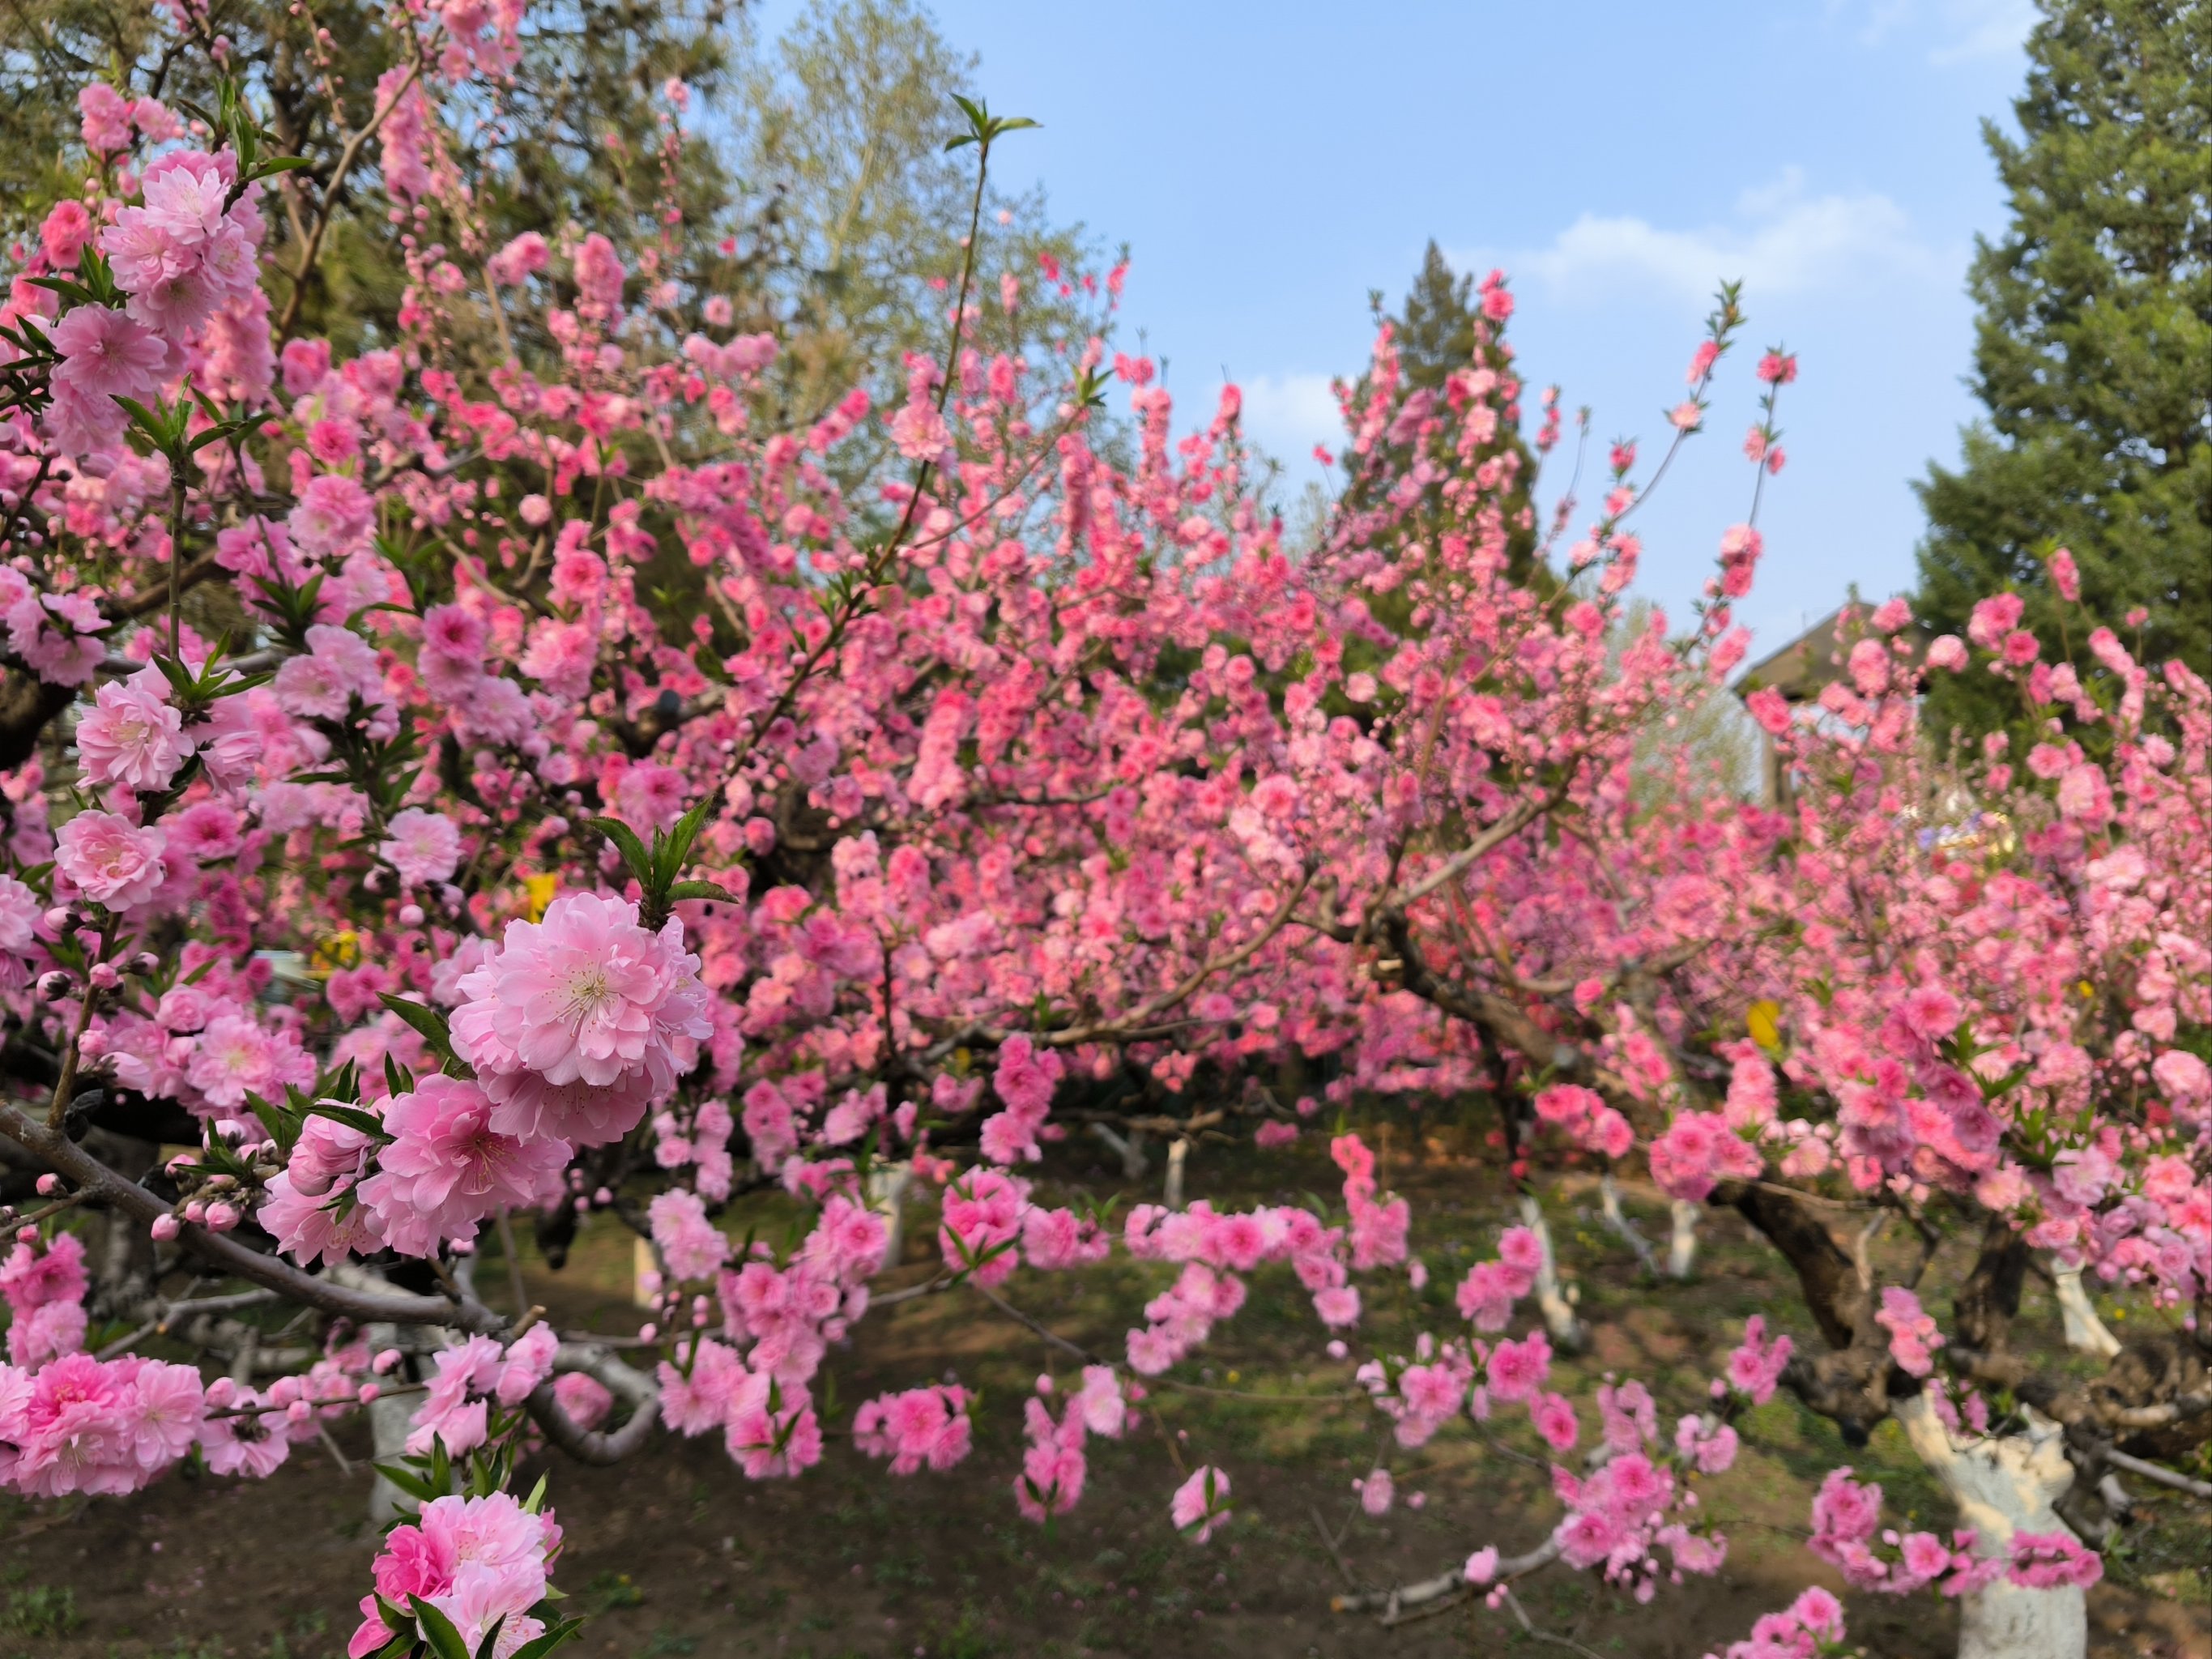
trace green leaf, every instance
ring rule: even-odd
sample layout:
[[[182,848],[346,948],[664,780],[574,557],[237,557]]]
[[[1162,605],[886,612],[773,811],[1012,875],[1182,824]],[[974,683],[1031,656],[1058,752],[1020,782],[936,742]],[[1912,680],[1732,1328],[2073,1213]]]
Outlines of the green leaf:
[[[441,1495],[423,1476],[403,1465],[378,1463],[373,1468],[401,1492],[420,1502],[430,1502]]]
[[[453,1074],[474,1076],[473,1070],[459,1059],[453,1047],[447,1021],[441,1011],[389,993],[380,993],[380,1001],[416,1030],[451,1072],[458,1066],[463,1069]]]
[[[576,1635],[582,1626],[582,1619],[570,1617],[563,1619],[552,1625],[541,1635],[517,1650],[512,1659],[542,1659]]]
[[[442,1612],[420,1596],[410,1595],[408,1599],[410,1606],[414,1612],[423,1636],[438,1659],[471,1659],[469,1650],[451,1620]]]
[[[319,1100],[308,1108],[308,1115],[322,1115],[341,1122],[385,1142],[393,1139],[376,1116],[359,1109]]]
[[[736,896],[714,882],[701,879],[680,881],[669,888],[665,896],[671,902],[689,900],[706,900],[732,903],[739,902]]]
[[[500,1634],[507,1620],[507,1615],[502,1614],[485,1633],[478,1646],[475,1659],[495,1659]]]
[[[633,876],[645,887],[653,886],[653,860],[635,832],[619,820],[606,816],[590,819],[590,826],[613,842]]]

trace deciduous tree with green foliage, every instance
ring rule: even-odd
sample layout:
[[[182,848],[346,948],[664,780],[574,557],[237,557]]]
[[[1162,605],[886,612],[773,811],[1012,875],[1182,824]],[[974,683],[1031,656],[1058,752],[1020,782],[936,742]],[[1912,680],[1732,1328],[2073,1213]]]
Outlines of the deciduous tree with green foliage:
[[[1978,244],[1970,281],[1980,309],[1972,383],[1988,413],[1966,432],[1958,468],[1933,467],[1919,490],[1931,524],[1921,552],[1920,613],[1938,631],[1962,631],[1976,599],[2002,586],[2023,595],[2029,627],[2052,627],[2062,606],[2047,565],[2057,548],[2070,549],[2087,607],[2117,622],[2140,609],[2142,647],[2153,659],[2176,655],[2202,669],[2212,658],[2212,10],[2186,0],[2042,0],[2043,15],[2028,40],[2029,81],[2015,107],[2021,137],[1985,126],[2011,209],[2003,237]],[[2002,725],[2018,705],[2010,685],[1959,676],[1938,682],[1937,726]]]

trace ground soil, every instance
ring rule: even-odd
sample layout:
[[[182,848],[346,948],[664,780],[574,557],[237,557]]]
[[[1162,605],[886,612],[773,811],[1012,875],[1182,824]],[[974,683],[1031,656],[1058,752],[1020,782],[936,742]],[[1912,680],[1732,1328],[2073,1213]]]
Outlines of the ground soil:
[[[1161,1389],[1142,1427],[1120,1445],[1093,1443],[1089,1489],[1078,1510],[1043,1529],[1018,1518],[1009,1490],[1019,1449],[1019,1403],[1039,1371],[1073,1363],[969,1292],[921,1297],[870,1317],[829,1365],[842,1422],[858,1398],[951,1373],[984,1390],[974,1455],[957,1474],[896,1480],[835,1439],[822,1466],[796,1482],[749,1483],[714,1441],[659,1437],[640,1457],[611,1470],[541,1457],[568,1542],[556,1577],[590,1621],[574,1654],[630,1659],[892,1656],[1198,1659],[1198,1656],[1370,1656],[1428,1659],[1540,1652],[1689,1659],[1724,1646],[1807,1582],[1836,1583],[1802,1547],[1808,1495],[1825,1469],[1845,1461],[1886,1480],[1894,1525],[1949,1526],[1949,1511],[1890,1425],[1847,1452],[1831,1425],[1781,1397],[1743,1419],[1744,1456],[1700,1491],[1732,1541],[1720,1576],[1662,1589],[1650,1604],[1559,1570],[1528,1582],[1522,1601],[1534,1635],[1510,1612],[1463,1604],[1395,1628],[1330,1609],[1335,1593],[1431,1575],[1486,1541],[1526,1549],[1557,1517],[1522,1413],[1502,1411],[1488,1443],[1467,1426],[1392,1460],[1402,1501],[1381,1519],[1359,1513],[1350,1487],[1376,1453],[1380,1419],[1347,1390],[1349,1367],[1328,1359],[1308,1304],[1285,1272],[1256,1274],[1248,1306],[1177,1376],[1212,1394]],[[377,1534],[366,1520],[365,1429],[350,1425],[331,1449],[310,1444],[259,1486],[181,1473],[135,1499],[8,1504],[0,1513],[0,1659],[332,1659],[353,1629]],[[1709,1223],[1694,1282],[1654,1285],[1598,1220],[1589,1178],[1566,1173],[1546,1189],[1594,1344],[1569,1364],[1571,1396],[1613,1369],[1653,1378],[1665,1413],[1691,1408],[1751,1311],[1803,1335],[1812,1328],[1773,1255],[1727,1216]],[[1510,1196],[1478,1131],[1398,1123],[1370,1133],[1389,1143],[1386,1177],[1415,1199],[1416,1243],[1436,1276],[1425,1299],[1402,1286],[1370,1297],[1370,1330],[1453,1329],[1448,1286],[1493,1244]],[[2204,1510],[2157,1498],[2091,1595],[2093,1655],[2212,1659]],[[594,1233],[558,1274],[525,1253],[526,1290],[567,1330],[633,1330],[627,1237]],[[1019,1273],[1007,1297],[1079,1345],[1112,1348],[1162,1274],[1130,1267],[1081,1282]],[[1227,1204],[1334,1189],[1317,1146],[1285,1162],[1207,1148],[1193,1163],[1188,1192]],[[1903,1603],[1850,1598],[1851,1636],[1874,1655],[1940,1659],[1954,1647],[1954,1611],[1924,1596]],[[1238,1514],[1224,1537],[1195,1549],[1171,1530],[1165,1501],[1182,1468],[1202,1461],[1231,1472]],[[934,1248],[927,1211],[911,1215],[906,1261],[882,1287],[927,1281]],[[1059,1148],[1046,1174],[1096,1192],[1114,1183],[1085,1155]],[[2055,1342],[2056,1316],[2037,1290],[2024,1323]],[[732,1226],[780,1226],[775,1205],[753,1204]],[[1662,1206],[1647,1189],[1630,1201],[1654,1232]],[[479,1282],[505,1283],[495,1256]],[[1939,1255],[1932,1283],[1958,1265]]]

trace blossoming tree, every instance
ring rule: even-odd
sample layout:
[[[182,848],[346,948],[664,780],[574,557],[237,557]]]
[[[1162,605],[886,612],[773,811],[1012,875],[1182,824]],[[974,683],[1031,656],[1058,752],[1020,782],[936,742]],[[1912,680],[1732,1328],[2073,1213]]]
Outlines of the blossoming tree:
[[[1686,1479],[1732,1461],[1735,1407],[1785,1387],[1856,1437],[1891,1415],[1960,1502],[1960,1528],[1880,1544],[1880,1492],[1838,1469],[1814,1507],[1814,1548],[1859,1589],[1963,1596],[1966,1653],[2080,1652],[2084,1586],[2133,1477],[2203,1491],[2167,1465],[2208,1437],[2208,691],[2185,665],[2141,665],[2092,617],[2079,661],[1992,596],[1966,641],[1908,650],[1896,601],[1861,619],[1816,721],[1753,696],[1797,781],[1787,804],[1644,802],[1630,787],[1639,733],[1741,662],[1757,517],[1731,531],[1691,631],[1620,633],[1644,483],[1618,447],[1600,515],[1532,568],[1507,556],[1528,486],[1503,278],[1486,283],[1476,352],[1441,392],[1401,386],[1388,331],[1346,410],[1347,508],[1300,553],[1251,491],[1234,392],[1183,438],[1151,368],[1063,325],[1112,307],[1121,273],[992,270],[982,178],[1014,122],[963,103],[978,179],[942,357],[913,357],[888,413],[857,390],[794,430],[774,429],[758,389],[779,343],[665,274],[665,246],[593,227],[484,245],[470,133],[508,85],[524,13],[460,3],[395,9],[374,120],[320,177],[275,155],[237,84],[212,111],[169,111],[150,82],[84,90],[81,195],[55,204],[1,309],[0,552],[5,1138],[18,1170],[0,1481],[33,1495],[131,1492],[190,1456],[219,1474],[265,1476],[337,1415],[368,1409],[395,1507],[353,1653],[542,1654],[574,1630],[544,1596],[561,1528],[513,1473],[533,1446],[614,1462],[655,1433],[716,1434],[751,1479],[801,1475],[835,1426],[898,1477],[967,1462],[974,1395],[952,1382],[882,1395],[829,1425],[816,1384],[887,1262],[887,1196],[934,1188],[942,1292],[1030,1326],[1073,1364],[1029,1401],[1013,1502],[1040,1521],[1079,1502],[1091,1451],[1243,1304],[1255,1268],[1286,1264],[1406,1448],[1512,1405],[1556,1451],[1559,1515],[1533,1543],[1486,1542],[1437,1579],[1363,1597],[1390,1616],[1557,1565],[1650,1592],[1725,1555]],[[1541,1330],[1506,1337],[1521,1300],[1555,1301],[1549,1238],[1534,1207],[1457,1290],[1465,1328],[1363,1336],[1363,1281],[1425,1272],[1366,1146],[1337,1136],[1340,1203],[1230,1212],[1141,1204],[1121,1227],[1042,1201],[1022,1170],[1073,1125],[1185,1134],[1242,1117],[1276,1145],[1327,1100],[1480,1086],[1515,1103],[1525,1158],[1556,1137],[1648,1168],[1674,1200],[1733,1207],[1797,1271],[1818,1334],[1751,1330],[1705,1399],[1665,1430],[1644,1382],[1600,1389],[1593,1449]],[[260,251],[269,213],[306,226],[372,164],[407,251],[400,337],[344,362],[271,310]],[[477,1285],[476,1242],[526,1218],[556,1259],[583,1216],[613,1211],[655,1249],[648,1370]],[[2033,1256],[2147,1287],[2173,1319],[2085,1384],[2039,1370],[2006,1337]],[[1175,1270],[1115,1353],[1088,1352],[1004,1294],[1016,1265],[1076,1273],[1116,1251]],[[1916,725],[1922,673],[1997,673],[2045,733],[2028,755],[1939,758]],[[1978,1242],[1944,1324],[1920,1275],[1881,1283],[1868,1247],[1881,1224]],[[1799,1655],[1844,1638],[1836,1603],[1814,1590],[1735,1650]],[[731,1238],[719,1206],[774,1185],[811,1218],[787,1249]],[[1200,1544],[1231,1521],[1233,1468],[1183,1470],[1169,1520]],[[1674,423],[1685,441],[1742,319],[1726,292]],[[1322,1098],[1276,1101],[1258,1068],[1290,1056],[1332,1066]],[[1768,353],[1753,478],[1780,469],[1774,402],[1795,362]],[[307,1310],[318,1341],[286,1346],[249,1315],[270,1302]],[[866,430],[899,462],[854,486],[837,453]],[[188,4],[169,44],[222,65],[226,43]],[[1113,384],[1128,388],[1127,443],[1095,441]],[[158,1334],[228,1373],[136,1352]]]

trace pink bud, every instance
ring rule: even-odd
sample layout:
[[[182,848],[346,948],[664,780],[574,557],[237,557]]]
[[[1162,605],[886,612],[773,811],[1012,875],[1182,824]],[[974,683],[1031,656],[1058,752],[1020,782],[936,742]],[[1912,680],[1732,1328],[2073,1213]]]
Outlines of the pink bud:
[[[174,1239],[181,1231],[179,1220],[174,1213],[165,1213],[155,1218],[150,1224],[149,1232],[152,1238],[159,1243]]]
[[[60,1179],[58,1175],[49,1172],[40,1176],[36,1183],[36,1189],[41,1196],[52,1196],[60,1189]]]
[[[120,982],[120,975],[112,963],[102,962],[94,965],[89,973],[91,985],[99,989],[112,989]]]
[[[17,1230],[16,1237],[19,1242],[27,1244],[35,1243],[39,1237],[39,1229],[34,1225],[26,1225]]]
[[[219,1200],[209,1206],[206,1211],[205,1224],[210,1231],[220,1232],[236,1227],[240,1218],[240,1212],[236,1206],[226,1200]]]
[[[184,1218],[188,1222],[198,1224],[204,1221],[207,1206],[201,1200],[195,1199],[186,1204],[184,1210]]]
[[[650,1322],[641,1326],[638,1332],[639,1339],[642,1341],[649,1343],[656,1340],[659,1335],[657,1326]]]
[[[420,927],[425,920],[425,915],[419,904],[410,902],[402,907],[398,914],[398,920],[403,927]]]
[[[380,1397],[382,1392],[380,1386],[373,1382],[364,1382],[356,1389],[356,1397],[359,1402],[364,1405],[371,1403]]]
[[[378,1352],[372,1363],[372,1370],[380,1375],[389,1374],[403,1358],[401,1352],[395,1348],[388,1348]]]

